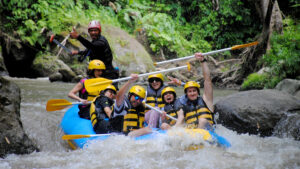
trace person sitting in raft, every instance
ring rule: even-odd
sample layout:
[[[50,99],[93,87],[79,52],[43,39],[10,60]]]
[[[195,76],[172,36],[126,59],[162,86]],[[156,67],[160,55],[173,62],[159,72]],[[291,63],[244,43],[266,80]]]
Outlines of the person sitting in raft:
[[[149,105],[153,107],[157,107],[161,110],[164,106],[161,95],[163,88],[164,90],[167,86],[164,83],[164,79],[162,74],[160,73],[158,74],[149,75],[148,78],[149,85],[147,86],[146,99],[146,103]],[[158,128],[159,126],[160,113],[154,110],[150,110],[150,108],[146,107],[146,109],[145,120],[148,126],[152,128]],[[171,80],[167,83],[170,84],[174,84],[179,86],[182,84],[181,81],[176,78],[173,78],[169,76],[167,77]]]
[[[89,101],[92,101],[95,97],[99,95],[99,92],[88,93],[84,85],[85,80],[92,78],[97,78],[102,76],[103,72],[106,68],[104,63],[102,61],[98,60],[92,60],[89,64],[87,72],[88,77],[81,79],[79,83],[76,84],[72,90],[68,93],[68,97],[79,101],[79,102],[83,103],[83,105],[79,105],[79,111],[78,113],[81,118],[90,119],[90,114],[89,112],[90,108]],[[77,93],[79,93],[79,96],[77,96]]]
[[[183,119],[183,116],[181,116],[182,119],[178,119],[177,112],[177,110],[179,110],[181,105],[178,99],[176,99],[176,91],[171,87],[167,87],[163,89],[161,93],[162,100],[165,105],[162,110],[163,110],[164,113],[161,117],[162,124],[161,124],[160,128],[164,130],[167,130],[171,128],[171,126],[178,126],[182,125],[180,123]],[[165,115],[167,114],[177,119],[177,121],[173,120]]]
[[[157,74],[149,75],[148,78],[149,85],[147,86],[146,99],[146,103],[153,107],[163,108],[164,107],[164,103],[162,101],[161,94],[162,90],[166,87],[163,82],[164,82],[163,75],[161,73]],[[154,128],[158,128],[159,122],[160,113],[147,107],[146,108],[145,120],[149,127]]]
[[[139,75],[135,74],[131,74],[131,79],[122,86],[117,94],[114,109],[114,117],[122,115],[124,117],[123,128],[123,133],[128,134],[128,136],[137,137],[135,136],[139,136],[150,133],[153,131],[148,127],[144,127],[145,108],[142,102],[144,100],[146,93],[145,89],[141,86],[137,85],[131,87],[126,98],[125,94],[128,90],[131,84],[137,80]]]
[[[112,132],[112,128],[111,128],[109,120],[111,119],[113,110],[113,106],[115,97],[117,91],[114,85],[109,85],[102,91],[101,91],[99,96],[95,98],[90,107],[90,115],[92,124],[94,131],[98,134],[102,134]]]
[[[207,61],[201,53],[196,53],[195,58],[200,61],[204,78],[204,88],[203,97],[200,96],[200,86],[196,81],[191,81],[187,82],[184,86],[184,90],[185,94],[179,98],[182,108],[177,112],[178,116],[178,119],[183,119],[184,116],[184,120],[188,127],[193,128],[212,129],[212,125],[214,124],[213,111],[214,111],[213,102],[213,89],[211,80],[210,76],[210,72],[206,61]],[[183,120],[179,121],[182,125]]]

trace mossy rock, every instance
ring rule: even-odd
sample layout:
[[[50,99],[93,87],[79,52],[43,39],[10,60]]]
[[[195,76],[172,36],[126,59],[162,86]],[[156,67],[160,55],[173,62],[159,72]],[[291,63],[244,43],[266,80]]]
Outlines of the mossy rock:
[[[32,69],[36,72],[37,72],[39,76],[44,77],[46,77],[54,73],[58,72],[59,69],[67,69],[71,71],[71,70],[68,65],[67,65],[62,61],[58,59],[54,56],[48,55],[41,55],[37,57],[36,57],[34,61],[33,60]]]

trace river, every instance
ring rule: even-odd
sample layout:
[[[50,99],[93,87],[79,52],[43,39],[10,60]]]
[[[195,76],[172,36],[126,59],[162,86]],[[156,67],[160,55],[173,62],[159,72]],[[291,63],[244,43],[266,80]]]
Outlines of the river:
[[[29,168],[74,169],[85,168],[89,169],[96,168],[119,168],[130,169],[135,168],[158,169],[179,169],[183,168],[192,169],[200,168],[207,169],[232,169],[237,168],[254,169],[275,169],[290,168],[288,169],[300,168],[300,142],[289,138],[284,138],[270,137],[262,138],[255,135],[239,134],[218,124],[216,129],[216,133],[226,138],[232,145],[232,147],[225,149],[207,144],[203,149],[192,151],[186,151],[183,148],[187,142],[187,138],[169,138],[165,137],[155,140],[147,140],[135,141],[123,136],[115,136],[103,141],[92,142],[88,147],[78,150],[70,150],[65,142],[60,137],[64,135],[60,128],[60,122],[66,110],[48,112],[45,110],[46,104],[49,99],[68,99],[66,95],[75,84],[58,82],[50,83],[47,78],[34,79],[18,78],[7,78],[17,83],[21,90],[21,118],[25,132],[36,144],[39,148],[41,152],[36,152],[26,155],[9,155],[4,159],[0,159],[0,168],[7,169],[31,169]],[[221,97],[237,92],[233,90],[221,90],[215,89],[214,94],[215,100]]]

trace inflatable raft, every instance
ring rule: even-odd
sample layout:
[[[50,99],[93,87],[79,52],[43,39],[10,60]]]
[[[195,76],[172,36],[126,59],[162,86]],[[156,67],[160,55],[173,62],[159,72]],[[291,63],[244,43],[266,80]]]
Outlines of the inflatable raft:
[[[78,106],[75,105],[68,109],[62,119],[61,123],[61,127],[63,131],[66,135],[78,135],[76,134],[85,135],[93,135],[97,134],[94,131],[90,120],[80,118],[78,114],[79,108],[78,110]],[[187,133],[192,134],[190,135],[196,134],[200,134],[202,135],[204,140],[207,141],[212,144],[216,144],[219,146],[227,148],[231,146],[229,142],[224,138],[220,136],[213,132],[202,129],[186,129]],[[97,135],[97,137],[92,137],[76,139],[68,140],[68,143],[72,149],[83,148],[85,144],[86,144],[91,140],[95,139],[100,140],[104,140],[111,136],[112,135],[106,134],[102,134],[104,135]],[[163,130],[156,130],[153,133],[141,136],[135,138],[135,140],[139,140],[152,139],[162,134],[166,134],[167,132]],[[192,146],[188,149],[190,150],[197,149],[200,147],[198,146]],[[172,135],[172,132],[167,134]],[[173,133],[173,135],[175,134],[177,133]]]

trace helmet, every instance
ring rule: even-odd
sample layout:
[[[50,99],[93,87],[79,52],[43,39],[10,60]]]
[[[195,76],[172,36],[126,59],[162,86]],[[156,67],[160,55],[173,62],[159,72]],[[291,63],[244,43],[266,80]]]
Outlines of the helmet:
[[[94,20],[90,22],[88,26],[88,30],[94,28],[98,28],[101,33],[101,26],[99,21],[95,20]]]
[[[146,93],[145,89],[141,86],[137,85],[134,86],[133,85],[129,91],[130,94],[134,94],[144,99],[146,94]]]
[[[107,86],[104,90],[104,92],[107,90],[111,90],[115,92],[116,94],[117,91],[114,85],[111,84]]]
[[[200,90],[200,84],[196,83],[198,82],[192,81],[188,81],[184,86],[184,90],[186,94],[186,89],[192,87],[198,88],[197,89],[199,94]]]
[[[89,70],[100,69],[105,70],[106,69],[105,65],[102,61],[95,59],[97,60],[92,60],[89,64],[88,68]]]
[[[163,98],[164,96],[164,94],[168,92],[173,92],[173,93],[175,96],[176,99],[176,91],[171,87],[166,87],[162,90],[161,95]]]
[[[155,74],[151,75],[148,76],[148,82],[149,80],[149,79],[153,78],[157,78],[161,80],[163,83],[164,79],[163,76],[160,72],[159,74]]]

